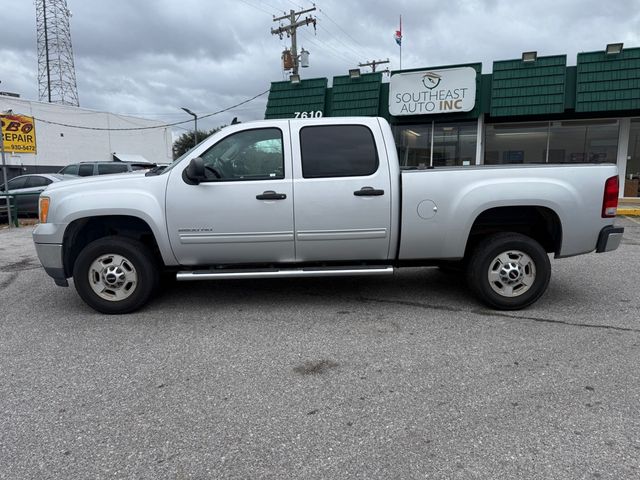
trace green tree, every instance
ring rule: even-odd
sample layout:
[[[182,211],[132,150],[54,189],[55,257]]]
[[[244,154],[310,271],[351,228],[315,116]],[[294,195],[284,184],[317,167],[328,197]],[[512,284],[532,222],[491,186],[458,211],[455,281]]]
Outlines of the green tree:
[[[194,131],[187,131],[180,136],[173,144],[173,159],[176,159],[185,153],[189,150],[194,146]],[[225,125],[218,127],[213,129],[209,131],[198,131],[198,141],[200,142],[209,136],[225,127]]]

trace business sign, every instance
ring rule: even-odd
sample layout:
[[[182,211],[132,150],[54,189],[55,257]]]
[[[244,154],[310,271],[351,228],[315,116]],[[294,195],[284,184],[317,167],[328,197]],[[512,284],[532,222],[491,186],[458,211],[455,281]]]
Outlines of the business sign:
[[[13,114],[0,115],[0,120],[2,127],[2,139],[4,143],[4,149],[9,152],[16,153],[36,153],[35,123],[33,118],[28,116]]]
[[[476,69],[469,67],[456,68],[406,73],[397,74],[392,76],[390,82],[389,109],[390,114],[394,116],[435,114],[465,112],[474,110],[476,95]]]

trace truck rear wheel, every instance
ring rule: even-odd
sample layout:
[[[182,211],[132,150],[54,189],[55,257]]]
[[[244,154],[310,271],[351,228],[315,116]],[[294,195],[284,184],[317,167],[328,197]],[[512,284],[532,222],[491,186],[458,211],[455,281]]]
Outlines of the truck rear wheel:
[[[138,241],[123,237],[110,236],[93,241],[82,250],[76,260],[73,271],[74,285],[81,298],[90,306],[100,312],[108,314],[122,314],[137,310],[147,302],[157,286],[159,275],[157,263],[145,245]]]
[[[539,299],[546,290],[550,281],[551,269],[549,258],[547,254],[540,244],[532,238],[516,233],[500,233],[488,237],[477,246],[471,256],[467,269],[467,278],[470,288],[481,301],[493,308],[503,310],[516,310],[529,306]]]

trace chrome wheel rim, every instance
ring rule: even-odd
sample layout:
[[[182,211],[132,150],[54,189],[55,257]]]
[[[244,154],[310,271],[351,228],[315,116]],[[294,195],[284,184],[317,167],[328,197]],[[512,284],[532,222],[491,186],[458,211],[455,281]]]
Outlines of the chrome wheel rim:
[[[136,270],[132,262],[125,257],[117,254],[105,254],[94,260],[89,269],[88,275],[89,283],[93,291],[101,298],[106,300],[115,302],[124,300],[128,298],[135,292],[138,282],[138,278]]]
[[[489,264],[488,279],[490,285],[494,292],[504,297],[510,298],[517,297],[525,293],[531,288],[535,281],[536,277],[536,271],[535,264],[531,257],[522,251],[514,250],[510,250],[501,253],[494,258]]]

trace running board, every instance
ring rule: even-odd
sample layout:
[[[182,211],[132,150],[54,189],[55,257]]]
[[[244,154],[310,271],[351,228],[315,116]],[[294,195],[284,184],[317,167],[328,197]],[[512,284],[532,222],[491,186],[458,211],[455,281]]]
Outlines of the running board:
[[[223,279],[244,279],[277,278],[316,277],[383,275],[389,275],[394,273],[394,268],[391,266],[355,266],[353,267],[327,267],[321,268],[317,267],[276,269],[244,270],[211,270],[189,271],[178,272],[175,278],[179,281],[208,280]]]

